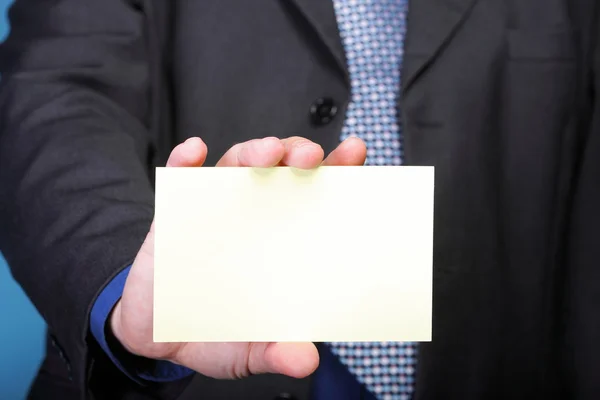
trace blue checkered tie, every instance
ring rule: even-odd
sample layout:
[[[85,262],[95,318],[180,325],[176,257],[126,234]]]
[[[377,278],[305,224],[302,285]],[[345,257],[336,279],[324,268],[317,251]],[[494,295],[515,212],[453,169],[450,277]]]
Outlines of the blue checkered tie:
[[[366,142],[368,151],[366,165],[401,165],[402,158],[401,128],[396,106],[400,87],[400,68],[402,60],[407,0],[333,0],[341,36],[345,47],[352,87],[352,96],[341,137],[342,141],[349,136],[358,136]],[[417,346],[413,343],[344,343],[328,343],[332,351],[361,383],[380,400],[409,400],[413,394]]]

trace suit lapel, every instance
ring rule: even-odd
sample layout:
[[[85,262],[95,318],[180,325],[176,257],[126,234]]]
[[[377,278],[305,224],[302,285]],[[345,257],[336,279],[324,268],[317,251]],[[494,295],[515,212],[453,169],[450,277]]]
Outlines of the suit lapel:
[[[280,0],[294,6],[303,16],[312,27],[322,42],[331,54],[340,70],[344,73],[347,83],[349,83],[349,79],[345,51],[339,32],[335,11],[331,0]]]
[[[406,93],[414,83],[423,70],[431,64],[439,53],[450,40],[467,16],[472,7],[478,0],[409,0],[408,21],[408,30],[405,42],[405,55],[402,70],[402,92]],[[330,53],[343,73],[349,84],[349,78],[344,47],[340,36],[332,0],[280,0],[296,8],[311,26]]]
[[[402,89],[403,93],[407,92],[424,69],[430,65],[439,53],[450,40],[457,29],[466,18],[469,11],[478,0],[409,0],[409,5],[407,25],[407,36],[405,40],[405,54],[402,69]]]

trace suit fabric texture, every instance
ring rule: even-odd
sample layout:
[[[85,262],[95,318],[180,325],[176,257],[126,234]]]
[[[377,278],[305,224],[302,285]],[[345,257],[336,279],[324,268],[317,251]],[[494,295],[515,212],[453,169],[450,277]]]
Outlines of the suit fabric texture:
[[[40,399],[52,392],[63,399],[273,399],[282,391],[307,400],[312,379],[297,380],[268,375],[233,381],[218,381],[199,376],[171,384],[140,387],[119,373],[89,336],[89,312],[98,293],[121,270],[131,263],[148,231],[153,215],[153,168],[164,165],[172,147],[191,136],[201,136],[208,145],[210,166],[233,144],[257,137],[301,135],[322,145],[327,153],[338,144],[350,91],[346,60],[330,0],[214,0],[196,1],[130,0],[16,0],[9,14],[12,31],[0,50],[0,247],[15,276],[49,324],[48,355],[32,391]],[[599,2],[592,0],[411,0],[409,8],[399,107],[404,127],[404,164],[436,166],[433,341],[420,345],[415,399],[600,399],[600,248],[597,237],[600,227],[600,100]],[[320,99],[334,102],[340,111],[330,122],[311,116],[310,109]]]

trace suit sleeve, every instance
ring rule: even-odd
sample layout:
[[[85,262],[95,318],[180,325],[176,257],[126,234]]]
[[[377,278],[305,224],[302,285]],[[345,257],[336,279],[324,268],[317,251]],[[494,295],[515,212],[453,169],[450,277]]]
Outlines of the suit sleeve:
[[[148,159],[153,147],[149,132],[149,100],[152,96],[143,7],[132,0],[16,0],[9,12],[11,33],[0,49],[0,247],[15,277],[46,321],[54,339],[63,351],[74,380],[85,397],[96,370],[111,371],[102,361],[102,354],[95,355],[89,329],[89,316],[95,300],[107,284],[132,262],[148,231],[153,217],[153,189],[148,173]]]
[[[589,3],[588,11],[595,9],[595,13],[589,11],[591,29],[590,44],[583,47],[591,49],[588,58],[588,87],[584,94],[589,98],[590,110],[586,109],[586,133],[583,137],[576,178],[573,188],[573,212],[566,236],[567,244],[567,262],[565,270],[566,298],[566,332],[565,365],[570,389],[569,398],[595,398],[600,392],[599,370],[600,364],[600,256],[600,214],[599,210],[600,202],[600,4]]]

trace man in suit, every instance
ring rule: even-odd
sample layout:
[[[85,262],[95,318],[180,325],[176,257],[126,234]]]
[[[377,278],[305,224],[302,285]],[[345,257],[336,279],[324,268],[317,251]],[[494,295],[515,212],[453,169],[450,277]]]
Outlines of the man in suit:
[[[0,49],[0,246],[16,277],[49,324],[48,353],[30,393],[31,399],[331,399],[596,399],[600,397],[600,247],[597,242],[600,196],[600,6],[596,0],[331,0],[229,0],[181,1],[143,0],[16,0],[10,14],[12,33]],[[155,166],[274,166],[363,165],[432,165],[436,166],[433,339],[431,343],[207,344],[156,344],[151,342],[153,175]]]

